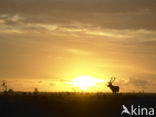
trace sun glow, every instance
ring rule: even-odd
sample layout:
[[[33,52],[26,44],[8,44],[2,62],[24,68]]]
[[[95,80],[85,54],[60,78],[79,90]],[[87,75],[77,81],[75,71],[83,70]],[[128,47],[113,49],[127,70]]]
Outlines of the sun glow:
[[[89,76],[79,76],[75,79],[73,79],[71,84],[76,87],[79,87],[81,91],[82,90],[88,90],[89,87],[92,87],[98,85],[96,84],[102,82],[102,80],[101,79],[97,79]]]

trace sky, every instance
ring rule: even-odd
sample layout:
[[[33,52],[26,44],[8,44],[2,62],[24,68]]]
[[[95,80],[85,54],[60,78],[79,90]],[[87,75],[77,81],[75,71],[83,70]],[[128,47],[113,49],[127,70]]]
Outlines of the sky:
[[[120,92],[137,92],[141,91],[150,92],[156,92],[156,21],[156,0],[75,0],[0,0],[0,81],[6,81],[9,88],[11,88],[17,91],[31,91],[37,87],[41,91],[70,91],[77,90],[71,84],[71,80],[80,76],[87,76],[103,80],[103,82],[98,83],[96,87],[92,87],[91,91],[110,91],[106,85],[112,76],[116,77],[114,84],[120,86]]]

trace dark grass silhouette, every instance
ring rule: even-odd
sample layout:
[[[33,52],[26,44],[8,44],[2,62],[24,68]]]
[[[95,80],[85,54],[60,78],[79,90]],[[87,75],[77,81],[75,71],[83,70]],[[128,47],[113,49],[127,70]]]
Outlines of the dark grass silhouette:
[[[134,105],[140,105],[152,107],[155,107],[156,101],[156,94],[135,93],[131,93],[119,94],[114,95],[110,93],[68,93],[70,92],[64,93],[38,93],[37,95],[33,93],[28,93],[24,92],[22,93],[16,93],[9,95],[5,95],[1,94],[0,97],[0,117],[121,117],[121,113],[122,107],[123,104],[129,106],[133,104]]]

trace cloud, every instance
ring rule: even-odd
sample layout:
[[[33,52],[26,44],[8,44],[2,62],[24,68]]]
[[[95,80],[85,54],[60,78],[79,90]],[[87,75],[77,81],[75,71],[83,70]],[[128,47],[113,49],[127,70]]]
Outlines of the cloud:
[[[129,84],[131,84],[135,87],[141,90],[142,89],[143,89],[147,88],[148,84],[149,84],[147,80],[137,79],[130,79]]]
[[[146,46],[152,46],[156,47],[156,40],[146,40],[148,41],[144,41],[140,44],[142,44]]]
[[[156,84],[155,86],[156,82],[156,74],[154,73],[146,73],[142,71],[143,72],[138,73],[140,72],[133,73],[133,76],[132,74],[128,75],[131,77],[127,78],[124,78],[119,80],[119,84],[121,88],[121,90],[126,91],[127,91],[127,86],[128,88],[128,90],[131,91],[136,91],[134,92],[140,91],[151,92],[155,92],[156,90]]]
[[[13,20],[19,20],[20,17],[25,18],[21,21],[26,24],[57,24],[68,25],[72,24],[76,22],[83,24],[91,24],[94,26],[103,27],[101,28],[118,29],[150,29],[155,30],[156,10],[155,6],[156,2],[155,0],[134,0],[136,1],[128,0],[120,0],[116,1],[112,0],[87,0],[83,1],[79,0],[51,0],[53,1],[47,0],[2,0],[0,6],[0,14],[5,15],[9,15],[13,16],[8,22],[8,23],[13,24]],[[21,16],[19,17],[16,16]]]
[[[1,19],[0,22],[0,24],[3,24],[5,21]]]
[[[112,0],[95,0],[97,1],[91,0],[82,1],[80,0],[65,0],[67,1],[61,0],[51,0],[53,1],[47,0],[22,0],[24,1],[17,0],[11,1],[13,0],[2,0],[1,3],[1,12],[5,12],[6,9],[9,11],[15,12],[34,12],[38,13],[41,11],[51,11],[55,10],[64,11],[74,11],[80,12],[84,11],[91,12],[130,12],[146,9],[153,11],[155,10],[155,8],[154,4],[156,3],[155,0],[137,0],[133,1],[129,0],[120,0],[116,1]],[[8,9],[9,7],[11,9]],[[5,8],[6,6],[7,8]]]

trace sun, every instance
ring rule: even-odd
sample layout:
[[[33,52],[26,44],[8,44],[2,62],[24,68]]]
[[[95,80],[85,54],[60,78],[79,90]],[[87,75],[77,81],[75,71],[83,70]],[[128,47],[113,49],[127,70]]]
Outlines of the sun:
[[[71,80],[73,82],[71,84],[76,87],[76,86],[80,88],[80,90],[86,90],[90,87],[96,86],[96,83],[102,82],[102,80],[101,79],[97,79],[89,76],[79,76],[75,79]]]

